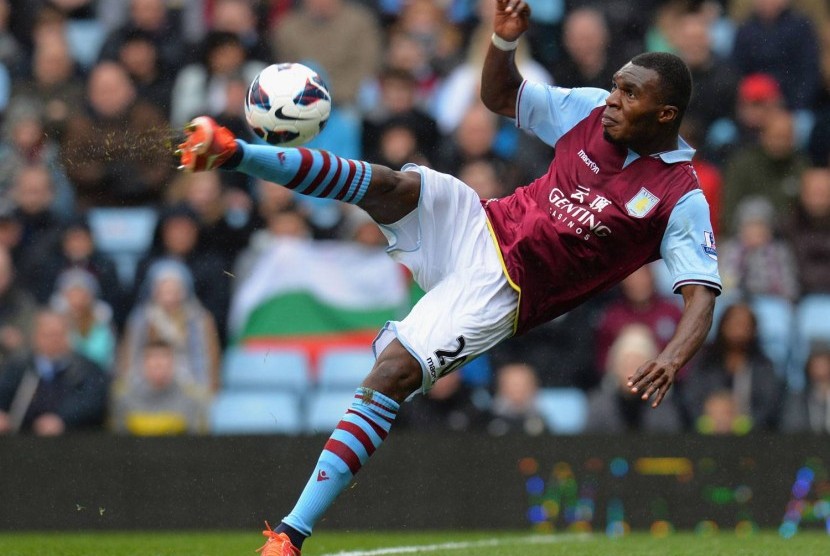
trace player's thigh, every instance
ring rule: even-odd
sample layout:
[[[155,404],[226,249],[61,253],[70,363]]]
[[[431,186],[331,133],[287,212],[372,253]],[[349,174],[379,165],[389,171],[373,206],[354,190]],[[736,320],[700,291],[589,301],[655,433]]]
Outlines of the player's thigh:
[[[394,223],[380,226],[389,243],[388,253],[396,260],[410,269],[416,282],[427,291],[454,272],[483,264],[501,266],[494,242],[490,234],[485,213],[478,196],[472,189],[456,178],[421,166],[405,165],[404,172],[420,178],[421,184],[419,201],[416,209]]]
[[[394,339],[398,340],[420,364],[423,377],[421,390],[426,393],[441,376],[448,374],[513,334],[518,300],[518,295],[509,285],[499,268],[490,268],[478,266],[460,270],[450,275],[425,294],[402,321],[391,321],[384,327],[374,344],[376,354],[380,354]]]

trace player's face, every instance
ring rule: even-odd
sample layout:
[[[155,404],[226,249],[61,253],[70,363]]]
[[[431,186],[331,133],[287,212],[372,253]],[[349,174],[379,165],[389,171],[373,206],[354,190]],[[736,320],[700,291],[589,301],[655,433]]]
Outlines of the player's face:
[[[605,139],[615,144],[632,148],[636,152],[637,146],[648,142],[659,129],[661,117],[666,106],[659,97],[659,89],[660,79],[658,73],[654,70],[628,63],[613,76],[611,93],[606,100],[606,107],[602,119],[603,131]]]

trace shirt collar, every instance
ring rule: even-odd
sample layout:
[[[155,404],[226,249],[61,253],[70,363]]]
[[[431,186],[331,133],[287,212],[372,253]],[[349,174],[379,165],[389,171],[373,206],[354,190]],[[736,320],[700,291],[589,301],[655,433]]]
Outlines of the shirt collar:
[[[666,163],[671,164],[682,162],[690,162],[696,151],[682,137],[678,137],[678,148],[674,150],[661,152],[654,155],[658,157]],[[629,149],[626,159],[623,165],[623,169],[639,158],[640,155]]]

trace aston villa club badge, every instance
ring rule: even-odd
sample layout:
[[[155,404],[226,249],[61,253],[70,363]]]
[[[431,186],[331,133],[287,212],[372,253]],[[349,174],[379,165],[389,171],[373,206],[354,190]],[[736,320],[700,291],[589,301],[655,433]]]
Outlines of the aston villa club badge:
[[[648,215],[655,206],[656,206],[660,199],[643,187],[633,198],[626,203],[626,209],[629,215],[638,218],[643,218]]]

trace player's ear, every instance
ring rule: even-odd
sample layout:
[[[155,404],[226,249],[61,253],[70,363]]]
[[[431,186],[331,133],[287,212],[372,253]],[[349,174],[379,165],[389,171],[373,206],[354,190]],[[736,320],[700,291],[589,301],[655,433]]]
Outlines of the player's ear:
[[[658,122],[662,124],[669,124],[678,120],[680,114],[679,109],[675,106],[666,104],[661,107],[658,113]]]

